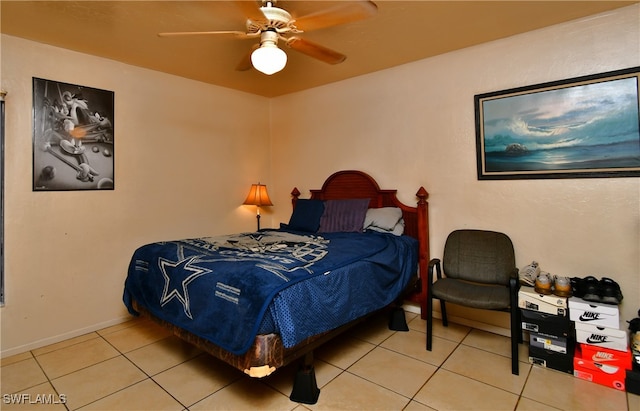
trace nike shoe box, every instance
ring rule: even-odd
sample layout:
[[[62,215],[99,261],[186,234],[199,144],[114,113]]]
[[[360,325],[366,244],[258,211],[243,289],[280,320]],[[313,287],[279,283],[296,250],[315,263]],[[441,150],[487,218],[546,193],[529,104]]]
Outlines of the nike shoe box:
[[[531,333],[541,334],[551,336],[557,338],[575,338],[575,331],[574,322],[570,321],[569,316],[561,316],[535,311],[523,309],[521,312],[521,323],[522,329]]]
[[[616,365],[611,364],[599,359],[595,361],[590,357],[586,357],[582,349],[585,345],[579,344],[575,351],[574,364],[574,376],[581,379],[593,382],[620,390],[625,390],[626,384],[627,370],[631,368],[630,361],[626,362],[622,362]]]
[[[629,349],[627,332],[623,329],[603,327],[585,323],[575,322],[576,335],[576,339],[578,343],[586,344],[604,348],[626,352]]]
[[[561,316],[568,316],[568,298],[551,295],[545,295],[535,292],[534,288],[524,286],[520,288],[518,295],[518,302],[519,308],[534,311]]]
[[[572,297],[568,299],[569,312],[570,320],[578,323],[582,323],[611,328],[619,328],[620,323],[619,314],[619,309],[617,305],[610,305],[586,301],[576,297]]]
[[[590,360],[598,363],[612,365],[629,369],[632,362],[632,353],[630,349],[624,351],[614,350],[589,344],[585,344],[579,343],[578,346],[581,354],[581,358]]]
[[[556,337],[534,333],[530,333],[529,354],[529,362],[532,364],[568,373],[573,374],[573,361],[575,346],[575,340],[571,338]]]

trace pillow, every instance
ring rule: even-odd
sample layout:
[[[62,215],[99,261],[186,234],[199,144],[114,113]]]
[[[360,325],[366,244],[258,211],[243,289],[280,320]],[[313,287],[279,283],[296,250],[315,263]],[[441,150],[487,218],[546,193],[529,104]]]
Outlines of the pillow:
[[[294,210],[289,220],[288,228],[299,231],[312,232],[317,232],[320,225],[320,220],[324,211],[324,202],[320,200],[302,199],[297,199]]]
[[[320,225],[318,232],[363,232],[364,221],[370,200],[371,199],[347,199],[343,200],[329,200],[325,201],[325,207],[324,212],[320,220]]]
[[[374,226],[370,226],[365,230],[368,231],[374,231],[384,233],[389,233],[397,236],[401,236],[404,232],[405,224],[404,219],[401,218],[397,224],[391,229],[389,230]]]
[[[364,222],[364,229],[377,228],[386,231],[392,231],[402,218],[402,210],[397,207],[383,207],[381,208],[372,208],[367,210]]]

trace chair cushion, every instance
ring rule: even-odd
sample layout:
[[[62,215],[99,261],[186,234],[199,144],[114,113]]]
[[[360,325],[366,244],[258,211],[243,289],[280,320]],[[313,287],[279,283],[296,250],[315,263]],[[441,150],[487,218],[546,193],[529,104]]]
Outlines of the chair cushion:
[[[447,301],[452,303],[474,308],[493,310],[507,310],[510,306],[509,288],[505,286],[488,285],[457,280],[446,278],[442,278],[432,284],[432,291],[433,297]]]

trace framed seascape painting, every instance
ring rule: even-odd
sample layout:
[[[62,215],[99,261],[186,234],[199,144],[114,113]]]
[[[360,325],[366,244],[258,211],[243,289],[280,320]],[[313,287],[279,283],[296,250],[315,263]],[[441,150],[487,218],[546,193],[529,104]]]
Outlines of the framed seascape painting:
[[[562,178],[628,177],[640,177],[640,126],[639,93],[640,66],[627,69],[478,95],[475,98],[477,169],[479,180]]]
[[[33,78],[33,191],[90,190],[114,190],[114,92],[38,78]]]

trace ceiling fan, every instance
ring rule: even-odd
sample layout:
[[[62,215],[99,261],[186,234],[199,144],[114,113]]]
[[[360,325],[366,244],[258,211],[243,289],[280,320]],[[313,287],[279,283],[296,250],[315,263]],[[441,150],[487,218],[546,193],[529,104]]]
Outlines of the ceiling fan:
[[[371,1],[364,0],[345,2],[329,9],[312,13],[295,19],[290,13],[283,9],[275,6],[276,0],[263,0],[260,8],[254,2],[238,0],[234,1],[247,17],[245,32],[239,31],[210,31],[188,32],[172,32],[158,33],[160,37],[195,35],[229,35],[241,39],[260,38],[259,44],[255,44],[247,55],[237,65],[236,70],[243,71],[253,67],[267,75],[273,74],[283,69],[286,64],[287,54],[277,46],[278,41],[282,41],[289,47],[306,55],[329,64],[338,64],[345,60],[346,56],[336,51],[302,38],[298,34],[308,31],[334,26],[371,17],[377,13],[377,5]]]

